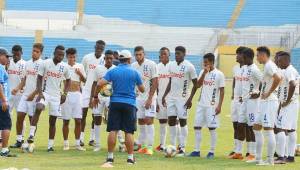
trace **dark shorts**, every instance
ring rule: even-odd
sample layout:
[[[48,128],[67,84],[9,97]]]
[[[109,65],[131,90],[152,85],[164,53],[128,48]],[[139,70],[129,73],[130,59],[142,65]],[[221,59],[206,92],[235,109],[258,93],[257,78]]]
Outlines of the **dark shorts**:
[[[108,115],[107,132],[123,130],[125,133],[129,133],[134,134],[134,131],[136,131],[136,122],[137,120],[136,115],[136,111],[137,111],[136,107],[125,103],[111,102],[113,103],[110,103],[109,111]]]
[[[8,108],[5,112],[2,109],[1,104],[0,106],[0,130],[11,130],[12,124],[10,115],[9,110]]]

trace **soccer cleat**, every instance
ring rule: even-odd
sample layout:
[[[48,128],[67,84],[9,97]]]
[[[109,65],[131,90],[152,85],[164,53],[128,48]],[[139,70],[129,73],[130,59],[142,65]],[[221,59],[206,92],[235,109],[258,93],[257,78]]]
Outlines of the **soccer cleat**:
[[[90,140],[92,141],[89,141],[89,146],[94,146],[95,145],[95,141],[94,140]]]
[[[84,147],[83,146],[85,145],[83,141],[80,140],[80,146]]]
[[[49,152],[54,152],[54,151],[53,147],[51,147],[47,149],[47,152],[51,153]]]
[[[200,151],[194,151],[190,153],[189,156],[190,157],[200,157]]]
[[[243,158],[242,154],[238,153],[236,153],[230,158],[233,159],[243,160]]]
[[[27,143],[29,144],[34,143],[34,138],[35,137],[31,136],[27,139]]]
[[[141,149],[141,145],[136,143],[134,143],[134,151],[139,151]]]
[[[208,159],[213,159],[214,157],[214,153],[210,152],[209,152],[206,157]]]
[[[164,150],[164,148],[162,144],[161,144],[154,149],[158,152],[163,152]]]
[[[257,164],[264,161],[260,160],[255,160],[257,159],[253,160],[246,161],[246,163],[252,163]]]
[[[101,150],[101,147],[99,146],[94,146],[96,147],[92,150],[95,152],[97,152]]]
[[[145,153],[147,148],[146,147],[144,144],[138,151],[138,153],[143,154]]]
[[[247,157],[251,154],[247,152],[245,155],[245,157]]]
[[[63,150],[66,151],[68,151],[70,149],[69,144],[64,144]]]
[[[112,158],[107,158],[105,163],[110,163],[111,165],[114,161],[114,159]]]
[[[279,157],[277,153],[275,151],[274,156],[275,158]]]
[[[278,157],[275,161],[274,159],[274,164],[286,164],[285,159],[282,157]]]
[[[75,149],[79,151],[86,151],[86,149],[79,145],[74,147],[76,148]]]
[[[178,152],[176,156],[179,157],[184,157],[185,155],[185,149],[181,147]]]
[[[255,156],[250,154],[245,158],[245,161],[248,161],[255,160]]]
[[[20,141],[16,141],[16,143],[15,144],[10,146],[10,148],[21,148],[21,147],[24,142],[24,140]]]
[[[227,156],[230,157],[236,153],[233,151]]]
[[[11,154],[9,150],[5,152],[0,152],[0,156],[3,157],[17,157],[17,155],[13,154]]]
[[[274,161],[272,160],[268,160],[264,161],[261,161],[256,164],[258,166],[270,166],[274,165]]]
[[[134,165],[136,163],[135,159],[127,159],[127,164],[132,165]]]
[[[153,148],[151,147],[146,147],[145,150],[144,154],[149,155],[153,155]]]
[[[285,160],[286,163],[294,163],[295,162],[295,158],[290,156],[288,156]]]

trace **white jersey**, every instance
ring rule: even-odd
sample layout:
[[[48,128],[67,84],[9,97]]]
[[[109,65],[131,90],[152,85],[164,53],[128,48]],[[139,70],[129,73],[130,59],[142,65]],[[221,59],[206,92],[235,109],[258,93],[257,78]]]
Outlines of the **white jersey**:
[[[145,92],[143,93],[138,92],[138,96],[137,98],[144,100],[145,100],[148,98],[151,86],[152,86],[152,79],[158,77],[157,72],[156,63],[148,59],[144,59],[144,61],[140,66],[137,61],[132,64],[132,67],[136,69],[140,74],[143,80],[143,84],[145,88]],[[156,92],[153,97],[153,100],[155,100],[157,95],[156,96]]]
[[[209,72],[205,75],[202,87],[201,92],[199,103],[200,106],[206,106],[204,107],[213,106],[217,106],[219,101],[220,93],[220,88],[225,87],[225,77],[223,73],[219,70],[216,67],[215,69]],[[199,79],[201,77],[204,71],[205,70],[202,70],[199,75]]]
[[[235,81],[234,90],[234,98],[238,98],[242,96],[242,77],[243,67],[240,67],[240,65],[235,65],[233,68],[233,76]]]
[[[30,95],[34,90],[35,92],[36,88],[38,72],[40,68],[43,63],[43,60],[41,58],[35,61],[34,62],[31,58],[30,60],[26,62],[25,69],[24,77],[26,77],[26,81],[25,83],[23,95]]]
[[[25,70],[25,67],[26,61],[25,61],[22,59],[15,63],[12,58],[10,61],[10,63],[7,71],[8,75],[8,79],[9,85],[11,90],[17,87],[20,83],[22,78],[23,78]]]
[[[190,84],[193,79],[197,79],[197,76],[196,71],[194,65],[187,60],[184,60],[178,65],[176,61],[174,61],[170,62],[169,67],[169,72],[171,79],[171,87],[169,95],[169,97],[174,98],[179,98],[177,97],[185,98],[189,97],[190,93],[189,88],[190,90]]]
[[[273,75],[275,74],[279,74],[279,72],[278,68],[273,61],[269,60],[264,66],[263,76],[262,81],[262,94],[265,93],[267,93],[271,88],[273,81]],[[278,100],[276,94],[276,92],[274,92],[266,99],[264,100]]]
[[[162,98],[165,92],[169,82],[170,77],[169,70],[169,64],[168,62],[165,66],[163,63],[159,63],[160,64],[157,64],[158,80],[158,98]]]
[[[104,65],[104,56],[103,54],[100,58],[96,58],[95,55],[95,53],[91,53],[86,55],[83,57],[82,63],[84,67],[85,73],[86,71],[86,77],[87,75],[85,86],[83,88],[89,91],[91,91],[92,83],[93,85],[94,72],[97,66],[100,65]]]
[[[44,91],[49,95],[55,97],[60,97],[61,87],[61,83],[66,79],[70,79],[70,73],[68,67],[66,63],[61,62],[55,65],[53,61],[53,59],[49,59],[45,61],[44,62],[40,68],[38,74],[42,76],[46,76],[47,78]]]
[[[86,75],[83,65],[78,63],[76,63],[72,66],[68,64],[68,66],[67,64],[70,75],[70,78],[72,81],[81,82],[80,80],[80,76],[77,74],[75,70],[78,69],[79,69],[79,71],[84,75],[82,76],[86,77]]]
[[[282,70],[282,80],[280,84],[278,89],[279,99],[281,102],[285,102],[287,100],[289,89],[289,85],[290,81],[295,81],[295,83],[298,84],[296,81],[298,81],[297,79],[299,75],[299,74],[295,68],[291,65],[290,64],[287,68]],[[299,100],[297,98],[297,94],[299,90],[299,88],[297,84],[295,91],[291,99],[291,101]]]
[[[253,63],[253,64],[248,66],[248,65],[243,66],[244,70],[242,74],[242,95],[243,99],[248,99],[252,96],[250,95],[254,93],[258,94],[259,93],[259,89],[260,83],[262,79],[262,74],[257,65]]]
[[[107,72],[108,71],[116,67],[117,66],[113,65],[109,68],[108,68],[103,65],[98,65],[95,70],[94,73],[93,82],[103,78]]]

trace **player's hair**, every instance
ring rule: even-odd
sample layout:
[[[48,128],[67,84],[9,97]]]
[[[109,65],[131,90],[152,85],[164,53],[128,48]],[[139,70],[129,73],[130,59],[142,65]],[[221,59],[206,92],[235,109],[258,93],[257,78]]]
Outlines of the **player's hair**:
[[[248,47],[240,46],[236,49],[236,54],[241,54],[243,51],[244,50]]]
[[[254,55],[254,51],[250,48],[245,48],[242,52],[243,56],[247,58],[251,58],[253,61]]]
[[[117,51],[113,51],[113,52],[114,55],[118,55],[119,57],[119,52]]]
[[[145,52],[144,51],[144,47],[142,46],[137,46],[134,48],[134,52],[141,51]]]
[[[58,45],[56,46],[54,51],[56,52],[58,50],[65,50],[65,47],[62,45]]]
[[[119,58],[120,63],[127,63],[130,59],[131,58]]]
[[[69,55],[73,55],[77,53],[77,52],[76,48],[69,48],[66,50],[66,54]]]
[[[209,61],[213,63],[215,62],[215,57],[213,53],[208,53],[204,55],[203,58],[203,59],[207,59]]]
[[[110,50],[106,50],[105,53],[105,55],[113,55],[114,53],[114,51]]]
[[[165,50],[169,52],[170,54],[170,52],[169,48],[165,47],[163,47],[159,50],[161,51]]]
[[[42,52],[43,52],[44,46],[42,43],[35,43],[33,46],[33,48],[37,48],[38,49]]]
[[[184,53],[185,55],[186,51],[186,48],[182,46],[177,46],[175,49],[175,51],[180,51]]]
[[[96,44],[103,45],[105,46],[106,45],[105,41],[101,40],[96,41]]]
[[[12,47],[12,51],[17,52],[22,52],[22,48],[21,45],[15,45]]]
[[[280,51],[276,53],[276,56],[280,57],[278,56],[284,56],[288,58],[290,60],[291,57],[289,53],[284,51]]]
[[[264,46],[261,46],[257,48],[257,51],[260,52],[266,53],[269,58],[270,56],[270,51],[268,47]]]

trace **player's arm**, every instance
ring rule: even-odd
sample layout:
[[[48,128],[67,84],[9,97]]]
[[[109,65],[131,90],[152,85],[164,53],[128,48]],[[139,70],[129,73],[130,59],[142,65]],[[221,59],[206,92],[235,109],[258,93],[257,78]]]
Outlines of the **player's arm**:
[[[2,109],[4,111],[6,111],[8,107],[8,104],[6,98],[4,94],[4,90],[2,89],[4,89],[2,84],[0,84],[0,97]]]
[[[208,73],[210,69],[209,66],[205,66],[207,67],[204,66],[204,69],[202,71],[201,70],[202,74],[200,73],[201,75],[198,81],[197,80],[197,85],[199,89],[203,84],[206,74]]]
[[[165,99],[169,92],[170,92],[171,88],[171,78],[169,78],[169,81],[163,96],[162,99],[162,104],[165,108],[166,107],[166,103]]]
[[[24,88],[26,81],[26,77],[25,77],[23,78],[22,78],[20,83],[18,84],[16,88],[13,89],[11,93],[13,94],[11,95],[16,95],[18,92],[19,91]]]
[[[281,107],[284,107],[288,105],[289,104],[290,104],[292,98],[296,88],[296,82],[293,80],[289,82],[289,89],[287,99],[284,103],[282,103]]]
[[[269,91],[264,94],[262,94],[262,99],[266,99],[267,98],[275,91],[279,84],[281,80],[280,76],[276,73],[272,75],[273,80],[272,85]]]
[[[193,86],[190,96],[185,104],[186,108],[189,109],[192,107],[192,101],[194,96],[196,92],[199,87],[197,82],[197,78],[193,79],[192,78]]]
[[[85,72],[79,69],[75,69],[76,74],[79,76],[81,82],[85,83],[86,82],[86,78],[83,72]]]
[[[145,91],[145,88],[143,84],[137,86],[139,91],[142,93],[146,92]]]
[[[221,113],[221,110],[224,98],[225,90],[225,89],[226,88],[222,87],[220,88],[219,89],[220,93],[219,102],[217,107],[215,111],[217,115]]]
[[[233,100],[234,99],[234,95],[235,81],[235,77],[233,77],[232,88],[232,92],[231,99]]]
[[[152,99],[155,93],[158,86],[158,79],[159,78],[155,77],[151,79],[152,83],[148,96],[148,98],[145,104],[145,108],[148,109],[149,109],[152,103]]]
[[[44,78],[42,75],[38,74],[37,79],[36,85],[36,89],[28,96],[27,101],[32,101],[37,94],[38,96],[37,101],[38,101],[42,98],[44,98],[42,92],[42,86]]]

